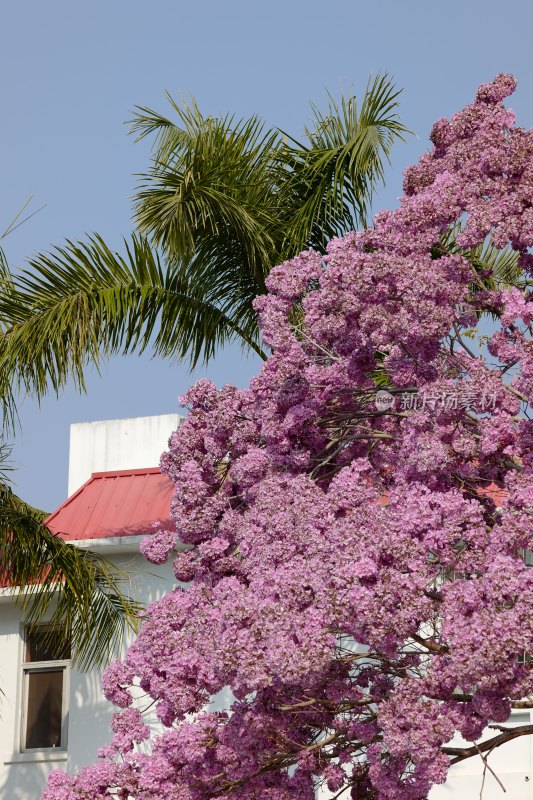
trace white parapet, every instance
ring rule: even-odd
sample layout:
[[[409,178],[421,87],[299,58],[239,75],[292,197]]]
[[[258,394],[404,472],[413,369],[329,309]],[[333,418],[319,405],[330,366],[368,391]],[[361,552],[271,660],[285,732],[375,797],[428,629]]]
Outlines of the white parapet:
[[[178,414],[163,415],[80,423],[75,423],[70,426],[70,439],[68,493],[68,497],[88,480],[93,472],[109,471],[150,467],[158,467],[161,454],[167,449],[168,438],[178,427],[183,418]]]

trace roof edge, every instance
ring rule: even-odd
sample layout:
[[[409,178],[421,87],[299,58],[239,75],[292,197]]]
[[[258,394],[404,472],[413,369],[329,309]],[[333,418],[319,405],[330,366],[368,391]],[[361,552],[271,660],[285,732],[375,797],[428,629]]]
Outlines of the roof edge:
[[[100,538],[68,540],[68,544],[73,545],[80,549],[86,550],[105,551],[108,553],[140,553],[139,546],[142,540],[150,536],[150,532],[143,534],[133,534],[129,536],[120,536]],[[192,549],[190,545],[185,544],[177,540],[173,550],[176,552],[182,552]]]
[[[91,475],[91,479],[105,477],[123,477],[132,475],[151,474],[157,474],[155,473],[163,474],[159,467],[147,467],[143,468],[139,468],[118,470],[94,472]]]

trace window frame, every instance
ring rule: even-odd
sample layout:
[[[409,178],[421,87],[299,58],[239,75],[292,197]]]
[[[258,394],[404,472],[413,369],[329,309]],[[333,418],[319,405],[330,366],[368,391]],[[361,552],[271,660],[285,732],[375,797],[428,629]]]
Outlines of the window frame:
[[[65,659],[34,661],[27,661],[27,650],[29,634],[29,627],[24,624],[22,632],[22,652],[20,661],[19,672],[21,683],[20,697],[21,701],[19,720],[19,734],[18,738],[19,752],[26,755],[37,754],[53,754],[66,753],[68,749],[68,722],[70,702],[70,682],[71,658]],[[28,714],[29,690],[29,676],[37,672],[62,672],[61,725],[61,745],[49,747],[26,747]],[[44,624],[36,627],[43,629],[50,629],[49,625]]]

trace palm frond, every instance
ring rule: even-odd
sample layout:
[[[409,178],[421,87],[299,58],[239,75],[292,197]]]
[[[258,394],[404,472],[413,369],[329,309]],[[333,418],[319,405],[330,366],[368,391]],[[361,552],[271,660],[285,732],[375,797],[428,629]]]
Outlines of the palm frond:
[[[186,261],[193,257],[200,244],[208,238],[223,251],[228,247],[240,250],[242,266],[254,274],[260,291],[264,291],[264,279],[275,256],[275,243],[271,234],[275,221],[277,203],[272,154],[280,148],[281,140],[277,131],[266,130],[256,115],[241,121],[232,116],[214,117],[202,115],[195,101],[180,107],[169,97],[171,105],[178,118],[176,123],[148,109],[139,109],[132,125],[132,131],[142,137],[152,134],[155,138],[151,170],[142,176],[134,198],[135,217],[139,230],[153,241],[173,261]]]
[[[4,251],[0,246],[0,280],[5,281],[11,279],[11,275],[7,259]]]
[[[464,229],[464,224],[459,222],[443,231],[439,243],[435,245],[433,252],[436,257],[445,254],[460,254],[471,262],[474,272],[482,278],[481,282],[474,279],[471,287],[473,294],[481,289],[497,290],[514,286],[518,288],[524,288],[528,283],[522,269],[519,264],[519,253],[509,246],[502,248],[495,247],[489,235],[483,243],[474,248],[463,248],[457,245],[457,238]]]
[[[24,212],[31,203],[33,199],[33,195],[31,195],[23,204],[4,230],[0,235],[0,240],[5,238],[47,206],[44,205],[23,217]]]
[[[0,485],[0,576],[2,585],[20,587],[15,599],[23,610],[27,624],[31,627],[46,619],[54,628],[62,631],[65,642],[71,641],[74,663],[81,669],[87,669],[106,662],[115,648],[120,647],[127,630],[136,630],[141,605],[124,594],[121,585],[126,576],[111,563],[96,553],[81,550],[55,536],[43,524],[45,513],[29,505],[16,496],[8,484],[3,481]]]
[[[15,393],[11,374],[0,371],[0,406],[2,414],[2,418],[1,433],[8,434],[12,434],[16,429],[19,422],[17,397]],[[13,290],[13,279],[6,256],[2,248],[0,246],[0,294],[7,296],[11,295]],[[0,313],[0,355],[5,345],[5,332],[9,325],[9,321]]]
[[[483,244],[469,251],[469,257],[476,270],[492,273],[484,279],[488,279],[493,287],[499,289],[511,286],[521,286],[524,279],[524,274],[518,263],[519,253],[510,247],[501,249],[494,246],[488,238]]]
[[[150,345],[157,355],[178,359],[192,353],[192,364],[210,357],[217,347],[237,336],[260,355],[255,320],[241,327],[239,309],[245,295],[223,299],[221,305],[216,305],[218,288],[215,281],[210,288],[203,285],[193,286],[178,270],[164,270],[157,255],[144,238],[134,236],[121,256],[112,250],[96,235],[84,243],[69,242],[52,253],[35,257],[30,263],[31,270],[25,270],[15,277],[7,293],[0,291],[0,319],[11,320],[3,335],[0,356],[0,372],[26,389],[41,397],[51,385],[57,393],[71,375],[80,390],[85,388],[84,373],[88,363],[98,364],[102,354],[142,352]],[[244,302],[251,308],[250,292],[254,290],[249,287]],[[201,281],[208,283],[210,277],[207,273]]]
[[[235,337],[262,356],[253,299],[266,291],[265,277],[275,264],[298,253],[306,245],[323,248],[327,240],[365,220],[374,187],[383,177],[383,165],[395,140],[407,132],[397,116],[398,93],[387,76],[378,76],[367,88],[359,111],[354,97],[336,104],[332,98],[325,114],[314,108],[314,122],[303,145],[283,137],[278,129],[267,129],[256,115],[242,121],[232,116],[203,116],[194,100],[180,106],[169,97],[174,120],[145,108],[138,108],[131,129],[138,138],[154,137],[151,169],[142,177],[134,198],[134,211],[140,235],[133,237],[120,256],[95,235],[84,242],[73,242],[30,260],[30,268],[0,283],[0,373],[8,383],[42,396],[50,385],[57,393],[71,375],[77,388],[85,389],[84,374],[88,362],[98,366],[101,356],[153,347],[156,354],[173,358],[190,358],[192,366],[212,356],[218,347]],[[156,253],[159,248],[165,267]]]
[[[15,601],[22,607],[26,622],[30,627],[46,621],[62,634],[64,644],[72,645],[73,662],[83,670],[106,662],[114,651],[121,647],[125,632],[138,628],[138,613],[142,606],[123,594],[121,584],[127,576],[106,559],[95,553],[80,550],[52,534],[43,524],[47,514],[20,499],[12,490],[9,479],[12,468],[9,462],[10,447],[0,438],[0,585],[14,587]],[[32,309],[20,295],[3,250],[0,247],[0,297],[9,301],[11,305],[0,310],[0,391],[3,415],[2,433],[14,430],[17,419],[17,399],[13,380],[16,360],[10,364],[13,316],[22,324]],[[19,378],[27,389],[33,390],[32,375],[39,374],[39,364],[33,363],[19,371]],[[20,220],[31,199],[17,213],[0,238],[4,238],[32,215]],[[63,357],[66,345],[63,341],[56,356]],[[50,375],[40,374],[41,387]],[[61,368],[54,379],[62,380]]]
[[[326,114],[312,104],[313,118],[311,126],[306,129],[306,140],[301,142],[287,135],[287,144],[283,157],[289,177],[285,184],[283,195],[286,207],[290,209],[287,243],[290,247],[310,245],[323,250],[329,238],[354,229],[360,224],[366,226],[373,195],[377,184],[384,180],[384,162],[390,160],[391,148],[397,139],[405,140],[408,129],[401,123],[398,113],[399,92],[387,75],[378,75],[373,81],[369,81],[359,111],[356,97],[341,97],[339,104],[330,94]]]

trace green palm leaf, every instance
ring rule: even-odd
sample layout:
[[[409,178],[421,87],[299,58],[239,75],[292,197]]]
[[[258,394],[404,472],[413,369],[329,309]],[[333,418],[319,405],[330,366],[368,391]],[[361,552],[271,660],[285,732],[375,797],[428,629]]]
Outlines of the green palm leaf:
[[[101,354],[141,352],[150,345],[158,355],[180,359],[191,353],[193,364],[202,356],[208,358],[216,347],[237,336],[261,355],[255,336],[255,323],[242,326],[235,321],[235,309],[239,304],[235,297],[218,298],[219,286],[191,287],[179,271],[164,270],[157,255],[143,238],[134,236],[122,256],[115,253],[98,237],[89,238],[87,243],[70,243],[51,254],[37,256],[30,263],[32,269],[22,271],[7,294],[0,295],[0,318],[5,326],[0,357],[0,371],[13,377],[27,391],[42,396],[50,384],[57,392],[71,376],[79,389],[85,389],[84,369],[89,361],[98,366]],[[220,298],[220,307],[214,304]]]
[[[2,427],[4,431],[14,432],[18,422],[17,401],[13,388],[12,373],[9,370],[5,371],[0,371],[0,402],[1,406],[3,423]],[[12,277],[6,257],[2,248],[0,246],[0,294],[8,296],[13,293],[13,286]],[[3,345],[4,335],[9,324],[0,315],[0,351]]]
[[[484,242],[474,248],[463,248],[458,246],[456,241],[464,226],[460,223],[450,227],[444,231],[438,244],[434,246],[433,253],[435,257],[447,254],[458,254],[468,259],[472,265],[473,275],[471,286],[471,293],[475,294],[480,291],[494,291],[512,287],[523,289],[532,283],[526,277],[519,263],[519,253],[510,247],[498,248],[492,242],[489,235]]]
[[[43,524],[45,513],[29,505],[16,496],[6,482],[0,483],[0,584],[20,587],[15,593],[15,600],[23,609],[26,623],[31,627],[45,619],[63,632],[65,642],[71,642],[74,662],[81,670],[107,662],[115,649],[120,646],[127,630],[137,630],[140,605],[123,594],[121,584],[126,575],[100,555],[80,549],[63,541],[50,532]]]
[[[519,253],[511,248],[496,248],[488,238],[483,244],[469,251],[468,256],[476,270],[486,272],[490,270],[492,274],[485,277],[485,283],[492,288],[497,289],[512,286],[523,286],[524,273],[518,263]]]
[[[169,97],[170,103],[178,118],[179,125],[147,109],[139,109],[131,129],[141,138],[149,134],[155,134],[154,155],[150,171],[142,177],[134,199],[134,211],[139,230],[153,241],[172,260],[189,260],[207,239],[216,250],[225,252],[228,247],[239,252],[242,270],[254,275],[259,288],[264,291],[264,278],[275,256],[275,242],[271,235],[276,227],[276,173],[273,167],[273,155],[281,146],[281,138],[276,131],[266,131],[256,115],[247,120],[238,120],[228,115],[217,118],[203,116],[194,100],[181,108]]]
[[[285,165],[289,171],[289,178],[282,187],[283,202],[290,211],[287,221],[289,225],[288,246],[297,250],[306,245],[323,250],[329,239],[355,229],[359,225],[366,226],[373,194],[378,183],[384,181],[384,161],[389,161],[392,147],[396,139],[404,140],[408,130],[398,119],[398,98],[400,93],[386,75],[378,75],[373,81],[368,83],[359,112],[356,97],[342,98],[339,104],[329,95],[329,106],[325,115],[314,104],[312,126],[306,129],[306,142],[302,143],[290,137],[283,153]]]
[[[52,623],[52,629],[62,633],[65,644],[71,646],[74,663],[83,670],[107,662],[111,654],[119,649],[128,630],[136,631],[141,605],[124,594],[121,585],[127,575],[97,553],[81,550],[55,536],[43,524],[47,514],[20,499],[11,488],[8,473],[13,470],[9,465],[10,448],[0,439],[0,586],[12,588],[15,600],[23,610],[25,623],[31,627],[45,621]],[[5,311],[0,314],[0,358],[3,362],[0,372],[0,393],[3,409],[3,431],[14,431],[18,420],[16,387],[12,383],[17,371],[16,361],[9,363],[10,344],[13,340],[13,319]],[[0,247],[0,297],[11,300],[14,317],[23,323],[30,310],[15,282],[4,253]],[[32,391],[31,377],[38,374],[39,365],[29,358],[30,366],[21,370],[19,379]],[[36,212],[20,220],[31,199],[20,210],[0,237],[1,240]],[[55,349],[55,360],[64,352],[65,342]],[[60,369],[54,379],[56,384],[63,374]],[[46,382],[47,376],[41,375],[40,381]]]

